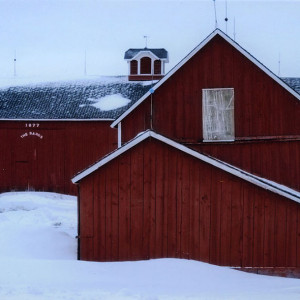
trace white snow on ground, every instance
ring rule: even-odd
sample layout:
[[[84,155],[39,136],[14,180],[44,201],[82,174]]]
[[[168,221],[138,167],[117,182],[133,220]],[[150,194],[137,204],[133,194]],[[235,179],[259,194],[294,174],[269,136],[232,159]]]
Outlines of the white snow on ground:
[[[93,106],[102,110],[103,111],[107,111],[116,109],[124,106],[128,104],[131,100],[125,98],[120,94],[114,94],[112,95],[108,95],[98,99],[91,98],[87,99],[94,102],[91,106]]]
[[[194,261],[170,259],[161,259],[148,261],[104,263],[77,261],[76,256],[77,241],[75,237],[77,228],[76,201],[75,197],[49,193],[21,192],[23,193],[5,193],[0,195],[0,300],[7,300],[63,300],[137,299],[150,300],[207,299],[300,299],[300,280],[250,274]]]

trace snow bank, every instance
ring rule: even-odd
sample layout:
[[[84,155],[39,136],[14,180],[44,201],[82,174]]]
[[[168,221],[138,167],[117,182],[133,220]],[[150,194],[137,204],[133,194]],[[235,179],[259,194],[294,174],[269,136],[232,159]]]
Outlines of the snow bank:
[[[0,194],[0,300],[57,300],[70,299],[74,300],[129,299],[157,300],[236,299],[299,299],[300,295],[300,280],[250,274],[194,261],[170,259],[162,259],[146,261],[105,263],[77,261],[76,256],[77,243],[76,238],[76,197],[61,195],[50,193],[39,193],[26,192],[22,193],[10,193]]]
[[[112,95],[108,95],[98,99],[89,98],[88,100],[95,102],[95,103],[91,105],[103,111],[105,111],[114,110],[119,108],[125,106],[130,103],[131,100],[125,98],[120,94],[114,94]]]
[[[25,192],[23,193],[10,193],[0,194],[0,257],[35,259],[76,259],[76,241],[75,237],[77,233],[76,197],[59,195],[50,193],[35,193]]]

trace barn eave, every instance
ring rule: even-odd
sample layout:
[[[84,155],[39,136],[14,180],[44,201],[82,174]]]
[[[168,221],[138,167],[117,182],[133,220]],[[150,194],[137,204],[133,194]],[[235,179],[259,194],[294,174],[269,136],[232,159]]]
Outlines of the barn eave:
[[[76,175],[71,181],[76,184],[86,177],[111,161],[117,157],[148,138],[153,138],[179,150],[198,159],[222,170],[226,172],[244,180],[271,192],[275,193],[299,203],[300,203],[300,192],[294,190],[288,187],[266,179],[252,174],[225,162],[200,153],[189,148],[172,140],[153,131],[149,130],[143,132],[138,135],[132,140],[125,144],[121,147],[106,156],[96,163],[85,170]]]

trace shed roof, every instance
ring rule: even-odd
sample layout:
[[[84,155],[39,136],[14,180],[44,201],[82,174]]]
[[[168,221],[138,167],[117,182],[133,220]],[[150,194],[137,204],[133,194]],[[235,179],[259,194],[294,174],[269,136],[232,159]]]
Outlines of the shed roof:
[[[265,189],[300,203],[300,192],[294,190],[285,186],[258,176],[252,174],[234,166],[222,161],[206,155],[200,153],[174,141],[151,130],[147,130],[139,135],[135,138],[121,147],[106,156],[96,163],[85,170],[76,175],[72,180],[73,183],[77,183],[84,178],[97,170],[120,155],[134,147],[136,145],[149,138],[153,138],[162,142],[181,151],[198,159],[222,170],[258,186]]]
[[[139,53],[143,51],[149,51],[151,52],[160,59],[168,59],[168,52],[163,48],[155,48],[157,49],[151,48],[133,48],[129,49],[125,52],[124,59],[128,59],[128,60],[132,59]]]
[[[111,125],[111,127],[114,127],[120,122],[128,115],[138,106],[153,93],[155,93],[155,91],[187,62],[206,45],[217,35],[221,36],[224,39],[236,49],[257,66],[264,72],[273,79],[280,85],[293,95],[300,101],[300,94],[295,90],[288,84],[276,75],[264,65],[232,39],[229,36],[219,29],[216,29],[208,36],[196,47],[185,57],[172,69],[160,80],[157,83],[153,88],[144,95],[137,101],[127,110],[122,113]],[[294,81],[289,81],[290,84],[294,84]]]
[[[4,88],[0,89],[0,120],[92,120],[97,119],[113,120],[119,115],[127,109],[152,87],[150,82],[143,83],[139,82],[129,82],[126,77],[102,77],[97,79],[91,80],[56,82],[34,84]],[[118,94],[124,98],[131,100],[127,105],[110,110],[102,110],[93,106],[100,99],[106,96]]]

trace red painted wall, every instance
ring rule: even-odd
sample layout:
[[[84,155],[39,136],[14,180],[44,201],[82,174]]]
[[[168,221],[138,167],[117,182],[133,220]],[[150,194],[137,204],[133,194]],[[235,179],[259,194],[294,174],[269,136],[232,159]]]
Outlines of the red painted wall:
[[[80,181],[80,254],[80,259],[85,260],[112,261],[173,257],[199,260],[219,265],[249,267],[300,267],[300,252],[299,248],[300,234],[300,204],[260,188],[179,151],[156,140],[148,139],[118,157]]]
[[[279,182],[300,191],[300,172],[299,168],[300,140],[300,101],[293,96],[221,37],[216,36],[154,92],[152,96],[147,99],[122,121],[122,142],[126,142],[134,137],[140,132],[150,128],[150,105],[152,100],[153,114],[153,122],[152,129],[159,133],[202,152],[209,154],[255,174]],[[235,131],[236,141],[232,143],[203,143],[202,128],[202,91],[206,88],[234,88],[235,100]]]
[[[76,186],[72,184],[71,179],[74,175],[105,155],[117,147],[117,130],[110,128],[111,121],[79,121],[77,122],[69,121],[0,121],[0,140],[5,142],[0,142],[0,192],[15,190],[33,190],[58,192],[68,194],[77,194]]]

